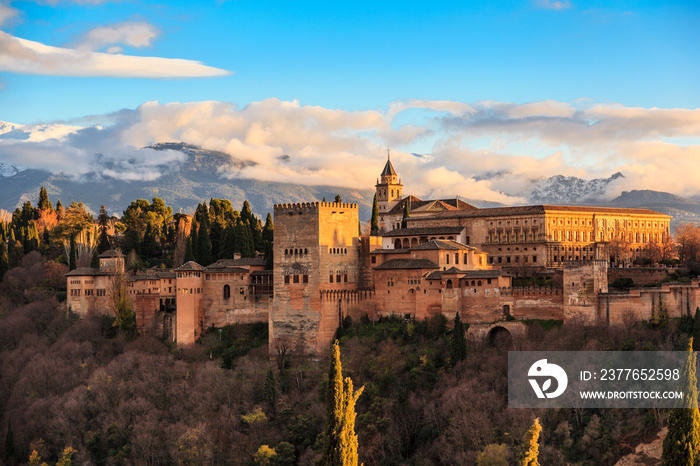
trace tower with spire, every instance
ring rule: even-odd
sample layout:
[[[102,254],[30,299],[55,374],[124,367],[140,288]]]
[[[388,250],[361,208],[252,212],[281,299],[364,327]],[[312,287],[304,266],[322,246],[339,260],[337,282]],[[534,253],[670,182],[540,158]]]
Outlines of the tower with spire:
[[[387,150],[387,162],[375,186],[379,213],[380,215],[387,213],[403,199],[402,192],[403,186],[394,169],[390,159],[390,154]]]

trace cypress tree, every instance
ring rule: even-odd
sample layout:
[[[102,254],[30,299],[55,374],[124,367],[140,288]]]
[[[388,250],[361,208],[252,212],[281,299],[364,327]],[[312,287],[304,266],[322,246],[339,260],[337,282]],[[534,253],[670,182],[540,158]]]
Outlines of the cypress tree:
[[[342,201],[340,194],[337,194],[335,197],[334,202],[337,203],[341,203]]]
[[[525,434],[523,440],[523,448],[519,460],[519,464],[522,466],[539,466],[538,455],[538,441],[540,433],[542,429],[538,418],[535,419],[532,425]]]
[[[700,413],[698,409],[698,397],[696,373],[696,355],[693,351],[693,337],[691,337],[688,344],[688,356],[682,372],[683,389],[684,395],[678,406],[670,412],[668,424],[668,433],[663,443],[662,462],[663,466],[690,465],[697,465],[700,461]]]
[[[47,210],[51,211],[52,210],[52,206],[50,202],[49,201],[47,191],[44,187],[45,186],[41,186],[39,194],[38,207],[41,210]]]
[[[401,228],[406,228],[407,226],[407,220],[410,216],[410,201],[411,200],[407,199],[404,205],[404,209],[402,221]]]
[[[274,412],[275,407],[276,397],[276,384],[274,374],[272,368],[268,368],[266,376],[264,388],[263,395],[264,400]]]
[[[692,337],[693,335],[693,351],[700,351],[700,307],[697,307],[696,310],[694,320],[693,332]]]
[[[90,267],[94,269],[100,268],[98,267],[100,266],[99,255],[97,250],[96,248],[93,252],[93,258],[92,256]]]
[[[273,222],[272,215],[268,212],[262,232],[262,239],[264,242],[268,242],[272,243],[274,239],[274,226]]]
[[[377,196],[375,192],[373,202],[370,225],[370,235],[375,237],[378,233],[379,228],[378,225],[378,205]]]
[[[244,225],[243,232],[244,238],[243,247],[241,253],[242,257],[247,257],[252,258],[256,256],[256,252],[255,248],[254,239],[251,230]]]
[[[357,437],[354,431],[355,415],[355,404],[357,399],[363,391],[363,387],[355,392],[350,377],[343,381],[338,340],[336,340],[332,348],[331,361],[329,369],[328,384],[326,395],[326,422],[323,452],[320,464],[326,466],[356,466],[358,462],[357,446],[358,444]]]
[[[212,246],[206,224],[205,222],[202,222],[199,227],[198,238],[198,263],[203,266],[207,266],[213,263]]]
[[[14,439],[14,430],[11,423],[11,418],[8,418],[8,427],[6,436],[4,452],[3,457],[6,465],[15,464],[17,459],[17,453],[15,444]]]
[[[98,222],[100,230],[97,249],[98,253],[103,253],[106,251],[111,249],[111,244],[109,238],[108,232],[109,222],[109,216],[104,205],[102,205],[100,211],[98,218]]]
[[[451,361],[453,365],[460,361],[465,360],[467,355],[467,348],[465,336],[465,330],[460,318],[459,312],[457,312],[455,316],[450,348],[451,352]]]
[[[192,250],[192,242],[191,238],[187,238],[186,247],[184,258],[184,263],[190,262],[191,261],[195,261],[195,259]]]
[[[194,261],[198,261],[199,257],[199,250],[198,252],[199,244],[197,232],[197,223],[193,222],[191,229],[190,238],[192,252],[193,258],[194,256]]]
[[[56,206],[57,218],[59,221],[62,220],[65,212],[64,213],[64,208],[59,198],[56,203]]]
[[[70,251],[69,266],[69,270],[74,270],[76,267],[77,258],[76,253],[76,249],[75,236],[71,236],[70,241]]]

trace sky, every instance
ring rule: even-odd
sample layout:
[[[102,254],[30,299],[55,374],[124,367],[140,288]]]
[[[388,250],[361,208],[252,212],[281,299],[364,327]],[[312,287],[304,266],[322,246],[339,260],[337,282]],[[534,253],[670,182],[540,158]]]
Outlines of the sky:
[[[490,2],[382,2],[150,1],[55,0],[11,1],[0,2],[0,120],[10,124],[0,127],[0,163],[43,168],[77,177],[95,171],[129,180],[156,179],[182,157],[176,153],[158,153],[143,147],[159,142],[180,141],[228,153],[234,160],[252,160],[256,165],[221,169],[222,180],[241,178],[372,188],[385,162],[387,148],[408,192],[422,196],[457,196],[515,204],[524,202],[534,179],[561,174],[589,179],[624,173],[608,194],[612,198],[623,189],[654,189],[686,196],[700,195],[700,5],[696,2],[533,0]]]

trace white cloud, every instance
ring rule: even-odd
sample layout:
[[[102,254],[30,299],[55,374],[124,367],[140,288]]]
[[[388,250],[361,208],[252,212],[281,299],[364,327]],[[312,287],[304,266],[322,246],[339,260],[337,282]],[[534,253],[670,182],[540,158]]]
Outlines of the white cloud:
[[[117,53],[122,51],[122,47],[116,44],[126,45],[138,48],[148,47],[152,45],[152,41],[161,33],[153,25],[143,22],[125,22],[108,26],[103,26],[95,28],[85,33],[76,48],[80,50],[98,51],[108,46],[112,46],[107,49],[107,53]]]
[[[4,25],[7,21],[18,16],[18,10],[17,10],[6,4],[0,2],[0,26]]]
[[[260,180],[371,189],[386,160],[386,147],[391,147],[392,161],[403,181],[405,192],[422,197],[460,197],[496,201],[508,204],[524,203],[535,179],[557,175],[587,178],[607,177],[620,170],[626,177],[617,181],[610,197],[618,196],[621,189],[652,189],[690,196],[699,193],[695,173],[700,173],[700,145],[688,145],[687,140],[700,140],[700,110],[632,108],[584,101],[570,103],[549,101],[518,104],[503,102],[479,102],[475,103],[416,101],[389,105],[389,111],[349,111],[302,105],[298,102],[269,99],[241,107],[218,101],[161,104],[153,102],[105,116],[104,128],[92,126],[77,130],[45,130],[46,136],[38,140],[30,130],[27,139],[0,138],[0,161],[50,169],[81,174],[107,167],[102,172],[123,179],[150,180],[177,166],[183,155],[136,149],[158,142],[180,141],[229,154],[233,162],[218,172],[223,179],[251,178]],[[399,125],[397,109],[418,108],[434,116]],[[428,133],[435,135],[426,157],[415,157],[412,147]],[[256,164],[239,168],[233,161],[251,161]]]
[[[208,66],[194,60],[134,56],[96,52],[50,46],[37,42],[15,37],[0,30],[0,70],[15,73],[63,76],[145,78],[203,77],[222,76],[230,74],[228,71]]]

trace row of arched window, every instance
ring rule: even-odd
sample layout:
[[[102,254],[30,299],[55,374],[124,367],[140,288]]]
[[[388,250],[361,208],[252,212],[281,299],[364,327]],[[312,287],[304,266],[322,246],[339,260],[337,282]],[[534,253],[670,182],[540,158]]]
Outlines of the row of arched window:
[[[347,248],[329,248],[329,253],[332,254],[347,254]]]
[[[308,248],[304,248],[304,249],[299,248],[297,249],[285,249],[284,255],[307,255],[308,253]]]

